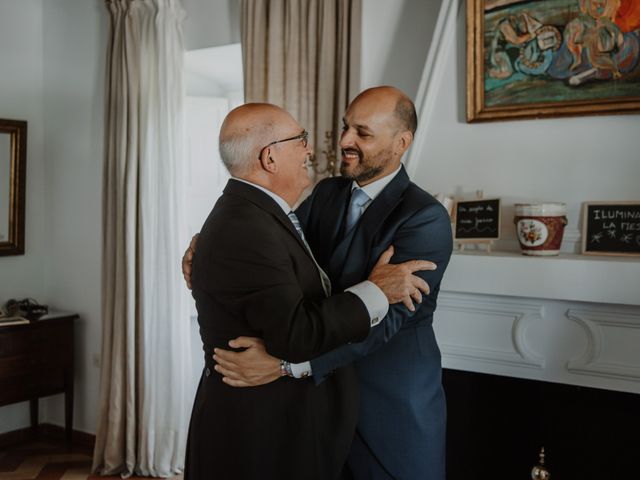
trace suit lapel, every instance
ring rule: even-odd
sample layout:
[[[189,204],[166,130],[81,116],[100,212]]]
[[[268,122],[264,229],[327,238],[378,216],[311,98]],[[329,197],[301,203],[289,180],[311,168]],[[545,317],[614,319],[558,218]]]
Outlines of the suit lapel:
[[[327,199],[323,204],[316,207],[318,212],[317,218],[313,222],[313,227],[310,232],[313,236],[312,247],[317,259],[323,267],[331,271],[331,262],[341,242],[341,230],[350,196],[350,190],[351,182],[343,182]]]
[[[243,198],[272,215],[296,240],[308,256],[312,258],[310,253],[288,216],[284,212],[282,208],[268,195],[259,189],[243,182],[233,179],[229,179],[223,193],[230,195],[238,196]]]
[[[347,236],[338,244],[330,263],[332,278],[342,288],[358,283],[366,276],[369,263],[369,257],[375,235],[379,231],[385,220],[401,200],[404,192],[411,182],[403,166],[396,176],[373,201],[365,211],[359,220],[351,235]],[[342,210],[343,212],[346,207],[347,198]]]

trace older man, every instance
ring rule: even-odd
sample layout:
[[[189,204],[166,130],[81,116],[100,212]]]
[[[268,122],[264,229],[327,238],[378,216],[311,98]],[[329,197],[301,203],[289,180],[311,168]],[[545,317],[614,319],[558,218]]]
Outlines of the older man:
[[[312,383],[289,378],[251,389],[236,389],[222,382],[222,376],[214,371],[210,352],[239,336],[261,337],[270,355],[295,361],[312,358],[348,342],[364,339],[386,313],[390,303],[401,301],[411,305],[411,294],[428,288],[423,280],[411,274],[414,269],[432,267],[428,262],[412,262],[400,268],[388,264],[389,253],[384,256],[366,281],[357,283],[343,293],[329,297],[330,283],[310,251],[295,214],[290,210],[309,183],[305,162],[310,152],[305,131],[286,111],[269,104],[247,104],[232,111],[224,121],[220,134],[221,156],[232,177],[202,228],[197,252],[193,259],[192,281],[206,363],[194,404],[190,427],[185,478],[192,480],[214,479],[337,479],[347,454],[355,426],[357,400],[353,372],[345,369],[316,388]]]

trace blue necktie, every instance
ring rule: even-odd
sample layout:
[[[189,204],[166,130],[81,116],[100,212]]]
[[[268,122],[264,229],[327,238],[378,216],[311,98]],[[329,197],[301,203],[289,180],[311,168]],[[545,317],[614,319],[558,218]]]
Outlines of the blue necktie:
[[[345,227],[345,236],[349,234],[364,211],[365,207],[371,199],[369,197],[361,188],[355,188],[352,192]]]
[[[331,295],[331,283],[329,278],[326,274],[318,264],[307,242],[300,224],[299,220],[296,215],[293,211],[288,213],[288,216],[294,226],[316,266],[320,276],[323,288],[327,297]]]

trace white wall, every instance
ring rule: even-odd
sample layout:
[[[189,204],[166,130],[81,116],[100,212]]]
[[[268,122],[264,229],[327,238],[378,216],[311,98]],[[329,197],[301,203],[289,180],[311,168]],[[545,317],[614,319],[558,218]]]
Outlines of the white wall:
[[[637,347],[640,328],[640,259],[591,257],[563,253],[559,257],[539,258],[498,251],[491,253],[454,253],[443,282],[434,324],[445,367],[449,368],[640,393],[640,358]],[[436,59],[425,100],[419,100],[421,111],[417,135],[409,165],[415,182],[429,191],[449,194],[468,193],[483,190],[485,197],[500,196],[503,200],[502,235],[514,239],[513,202],[559,201],[567,204],[569,221],[564,250],[574,251],[580,237],[579,213],[582,201],[640,199],[640,115],[575,117],[571,118],[467,124],[465,120],[465,10],[453,7],[452,25],[445,29],[441,52]],[[456,7],[464,3],[460,0],[452,0]]]
[[[28,124],[27,140],[27,190],[25,240],[25,255],[0,257],[0,304],[11,298],[21,299],[30,296],[43,303],[47,303],[50,298],[45,293],[45,269],[48,240],[45,225],[47,214],[45,195],[46,179],[45,175],[43,107],[43,23],[42,0],[0,1],[0,118],[26,120]],[[0,433],[24,427],[28,424],[28,403],[23,403],[0,408]]]
[[[413,180],[429,191],[446,193],[471,192],[482,189],[486,197],[501,196],[506,206],[503,217],[504,235],[513,237],[513,202],[556,201],[567,203],[569,220],[568,231],[577,235],[578,222],[581,202],[589,200],[623,200],[640,199],[640,115],[612,116],[600,116],[469,124],[465,122],[465,53],[466,49],[464,7],[458,11],[456,32],[451,32],[450,50],[442,52],[442,77],[433,85],[435,100],[431,111],[423,113],[417,135],[422,136],[423,148],[416,157],[419,161]]]
[[[236,0],[182,0],[187,15],[184,27],[184,41],[186,50],[190,50],[232,44],[240,41],[240,1]]]
[[[440,0],[362,0],[362,34],[361,83],[362,89],[382,85],[393,85],[402,90],[412,98],[415,98],[431,38],[440,6]]]
[[[0,303],[12,298],[33,297],[53,309],[80,313],[76,334],[76,368],[74,429],[95,432],[99,376],[99,369],[93,365],[94,355],[100,352],[101,338],[100,313],[101,217],[103,115],[103,82],[106,45],[106,11],[102,0],[23,0],[0,3],[0,66],[0,117],[28,120],[26,234],[26,254],[22,256],[0,257]],[[28,403],[0,407],[0,433],[29,425]],[[40,421],[64,425],[63,395],[40,400]]]
[[[102,184],[104,121],[104,78],[108,16],[103,0],[45,0],[44,4],[44,114],[47,181],[46,185],[49,271],[46,277],[46,291],[52,305],[61,310],[77,312],[80,316],[76,324],[76,365],[74,429],[87,432],[96,432],[100,370],[93,360],[101,353],[101,321],[100,310],[101,294]],[[44,403],[43,421],[64,425],[63,397],[59,395]]]
[[[509,204],[518,201],[563,201],[568,203],[570,228],[576,230],[580,202],[586,200],[640,199],[640,142],[636,139],[640,128],[640,115],[590,117],[474,124],[465,123],[465,55],[466,49],[464,7],[458,10],[457,22],[450,50],[443,53],[444,67],[442,76],[434,86],[436,101],[432,110],[419,120],[428,124],[426,131],[418,130],[425,146],[420,153],[414,181],[433,193],[474,192],[481,188],[486,196],[501,195]],[[439,0],[400,0],[396,2],[381,0],[363,0],[363,21],[361,83],[363,88],[381,84],[393,84],[415,99],[440,4]],[[510,234],[511,228],[507,221],[503,223]],[[507,208],[506,215],[512,215],[512,209]]]
[[[27,170],[26,237],[25,256],[0,257],[0,301],[5,302],[8,298],[31,296],[44,301],[43,261],[47,242],[44,222],[46,218],[44,192],[45,181],[43,147],[44,136],[43,113],[43,83],[42,0],[27,0],[18,2],[0,2],[0,45],[4,46],[0,51],[0,118],[24,120],[28,121]]]

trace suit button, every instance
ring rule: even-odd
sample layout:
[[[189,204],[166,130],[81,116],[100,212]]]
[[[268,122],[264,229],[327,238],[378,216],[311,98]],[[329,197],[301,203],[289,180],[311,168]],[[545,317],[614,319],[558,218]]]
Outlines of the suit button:
[[[210,376],[211,372],[209,368],[207,367],[205,371],[205,375],[208,377]]]

